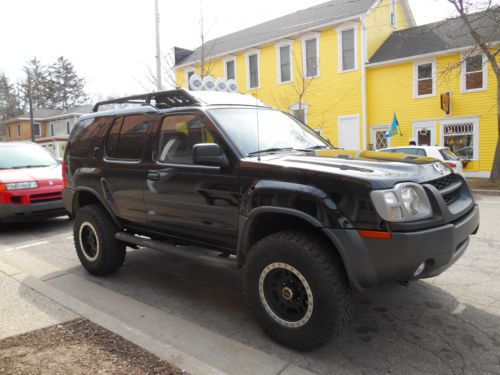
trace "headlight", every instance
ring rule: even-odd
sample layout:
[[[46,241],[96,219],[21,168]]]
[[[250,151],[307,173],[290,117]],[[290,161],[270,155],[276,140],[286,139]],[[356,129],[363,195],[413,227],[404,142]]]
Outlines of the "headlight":
[[[38,188],[38,183],[33,181],[34,182],[25,182],[11,183],[7,183],[5,184],[6,190],[10,191],[15,190],[31,189],[35,189]]]
[[[399,222],[412,221],[424,219],[432,216],[432,210],[430,202],[424,189],[421,185],[413,183],[402,183],[395,186],[394,189],[388,190],[375,191],[371,192],[371,198],[375,208],[380,216],[385,220],[391,222]]]

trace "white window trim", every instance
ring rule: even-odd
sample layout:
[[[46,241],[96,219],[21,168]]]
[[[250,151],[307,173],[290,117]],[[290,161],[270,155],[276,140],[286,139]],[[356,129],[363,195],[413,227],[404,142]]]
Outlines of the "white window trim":
[[[189,73],[196,73],[195,67],[188,67],[185,69],[186,83],[187,89],[190,89],[189,80]]]
[[[320,39],[321,33],[309,33],[302,36],[302,60],[303,68],[302,70],[304,79],[309,79],[316,78],[320,76]],[[306,42],[314,39],[316,40],[317,62],[316,60],[317,70],[317,74],[313,76],[307,76],[306,55]]]
[[[260,89],[261,83],[260,59],[261,53],[260,49],[252,49],[246,53],[247,76],[247,89],[250,90],[255,90]],[[250,67],[249,60],[250,56],[254,56],[252,55],[257,55],[257,63],[258,81],[258,85],[255,87],[250,87],[251,82],[250,77]]]
[[[434,97],[436,96],[437,76],[436,72],[436,68],[437,64],[435,59],[430,60],[422,60],[414,62],[414,99],[418,99]],[[432,94],[422,95],[418,95],[418,65],[432,64],[432,78],[433,82],[432,87]]]
[[[358,32],[359,24],[356,22],[348,22],[335,29],[337,33],[338,37],[338,48],[339,46],[338,55],[338,73],[345,73],[354,71],[358,70]],[[354,29],[354,69],[343,70],[343,66],[342,59],[343,55],[342,42],[342,32],[350,29]]]
[[[228,80],[227,71],[227,63],[229,62],[233,62],[234,64],[234,74],[235,78],[234,79],[237,83],[237,60],[236,56],[234,56],[230,55],[232,56],[228,56],[223,60],[224,66],[224,76],[226,80]]]
[[[391,27],[396,28],[397,28],[398,23],[397,12],[397,0],[391,0],[391,10],[390,17],[391,15],[390,23]],[[394,23],[392,23],[393,17],[392,19],[392,15],[394,15]]]
[[[276,44],[277,62],[277,83],[280,84],[284,84],[288,83],[293,82],[293,48],[293,41],[289,40],[285,40],[280,42]],[[285,47],[287,46],[289,47],[290,63],[290,80],[284,82],[281,78],[281,59],[280,48]]]
[[[488,89],[488,82],[489,62],[487,61],[487,57],[483,54],[477,53],[482,56],[482,61],[483,83],[483,87],[479,89],[474,89],[466,90],[466,57],[472,57],[476,55],[468,56],[464,54],[462,56],[461,79],[461,93],[469,93],[485,91]]]
[[[450,124],[465,122],[473,122],[473,151],[474,157],[471,161],[480,161],[479,154],[480,150],[479,146],[480,136],[480,122],[479,117],[461,117],[459,118],[455,118],[451,119],[449,118],[440,121],[439,125],[440,131],[440,145],[444,148],[444,126]]]
[[[378,150],[376,147],[376,140],[375,135],[377,131],[384,131],[384,129],[387,133],[389,131],[391,126],[390,124],[385,124],[387,125],[374,125],[370,127],[371,129],[371,133],[370,135],[371,139],[371,143],[373,146],[373,150]],[[387,138],[387,147],[391,147],[392,139],[392,137],[388,137],[390,138]]]
[[[309,105],[305,103],[301,103],[300,106],[299,105],[299,103],[296,103],[291,106],[290,105],[290,110],[293,111],[299,110],[299,107],[305,111],[304,112],[304,122],[307,126],[308,122],[308,113]]]

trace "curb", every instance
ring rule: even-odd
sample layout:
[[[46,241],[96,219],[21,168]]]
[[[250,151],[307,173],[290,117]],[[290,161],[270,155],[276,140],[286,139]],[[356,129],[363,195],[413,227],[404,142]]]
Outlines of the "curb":
[[[201,361],[187,354],[172,347],[159,342],[153,338],[123,323],[119,320],[105,313],[101,312],[82,302],[48,285],[44,282],[29,275],[6,263],[0,261],[0,272],[41,294],[58,304],[104,328],[118,335],[150,352],[173,365],[194,375],[200,374],[217,375],[225,374],[224,373]]]
[[[479,195],[492,196],[500,196],[500,190],[495,190],[477,189],[472,189],[473,194]]]
[[[32,276],[0,259],[0,271],[13,279],[43,295],[56,303],[141,347],[173,365],[194,375],[246,374],[293,375],[313,375],[313,372],[236,341],[230,339],[152,307],[136,301],[126,305],[128,311],[123,311],[123,300],[130,298],[115,292],[78,276],[59,271],[42,276],[39,271],[40,277]],[[157,337],[155,332],[136,322],[138,314],[142,314],[155,330],[165,328],[171,332],[166,334],[175,335],[176,341],[165,340],[164,334]],[[72,281],[65,286],[70,290],[73,286],[77,292],[75,296],[68,294],[65,289],[54,286],[68,281]],[[91,296],[91,301],[85,298],[85,293]],[[52,277],[55,273],[61,277]],[[101,310],[100,306],[107,306]],[[185,345],[187,339],[189,346]]]

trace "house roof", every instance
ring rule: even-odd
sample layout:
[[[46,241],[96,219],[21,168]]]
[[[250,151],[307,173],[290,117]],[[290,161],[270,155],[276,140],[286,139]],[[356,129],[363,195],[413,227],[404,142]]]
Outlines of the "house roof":
[[[66,109],[67,110],[49,109],[38,109],[33,111],[33,116],[35,121],[41,121],[54,119],[77,115],[82,115],[87,114],[92,112],[93,105],[85,105],[81,106],[78,106]],[[0,125],[3,125],[22,120],[30,120],[29,112],[16,117],[5,120],[0,122]]]
[[[214,57],[232,53],[261,45],[264,43],[269,42],[283,38],[318,27],[351,18],[366,13],[378,0],[332,0],[327,2],[286,15],[209,41],[204,44],[204,52],[205,56]],[[200,60],[202,55],[201,46],[190,53],[177,59],[176,66],[189,64]]]
[[[469,33],[463,21],[458,17],[395,32],[386,40],[373,56],[370,61],[370,64],[385,62],[444,51],[471,47],[477,45]],[[500,7],[493,8],[488,11],[476,13],[469,16],[472,26],[482,35],[486,42],[493,42],[500,41]]]

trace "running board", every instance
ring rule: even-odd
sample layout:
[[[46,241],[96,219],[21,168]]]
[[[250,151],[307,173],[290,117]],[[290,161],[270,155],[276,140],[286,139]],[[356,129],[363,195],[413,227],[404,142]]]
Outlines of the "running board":
[[[185,247],[169,245],[163,242],[136,236],[123,232],[119,232],[115,234],[115,238],[120,241],[137,246],[149,248],[169,254],[200,261],[205,263],[209,263],[215,265],[233,268],[237,268],[236,258],[232,257],[221,257],[220,253],[212,250],[194,247]]]

